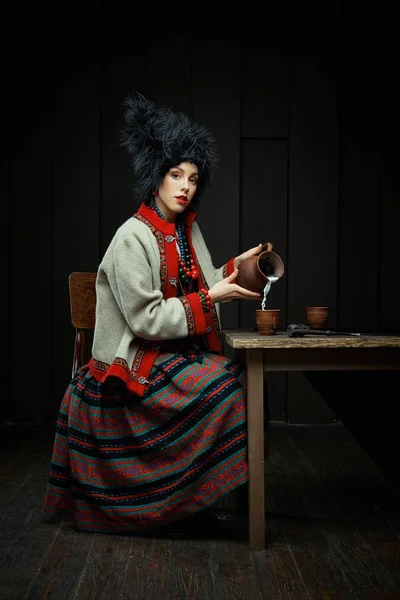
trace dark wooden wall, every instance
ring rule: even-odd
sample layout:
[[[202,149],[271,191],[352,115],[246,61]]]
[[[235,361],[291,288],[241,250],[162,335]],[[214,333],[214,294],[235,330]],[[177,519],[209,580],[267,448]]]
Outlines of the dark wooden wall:
[[[212,186],[205,194],[198,217],[216,265],[262,241],[273,241],[286,266],[285,277],[274,286],[268,298],[269,305],[281,308],[281,327],[304,321],[304,307],[308,304],[330,305],[329,327],[349,330],[399,332],[397,227],[400,215],[397,170],[390,144],[392,123],[387,103],[392,79],[383,76],[392,63],[373,62],[373,48],[359,65],[359,47],[349,42],[344,47],[337,41],[321,48],[267,44],[261,40],[188,38],[151,40],[131,46],[129,54],[38,50],[3,52],[3,70],[8,73],[7,93],[2,99],[6,149],[0,189],[4,196],[1,243],[4,293],[1,374],[4,419],[12,421],[53,421],[71,374],[74,333],[69,319],[68,276],[74,270],[95,270],[115,230],[135,209],[131,194],[132,180],[129,159],[119,142],[123,98],[136,88],[158,103],[169,103],[210,127],[220,143],[222,161]],[[272,376],[268,384],[271,418],[293,422],[329,422],[335,418],[335,408],[323,398],[311,381],[300,374]],[[254,327],[255,302],[224,304],[222,314],[224,327]],[[395,116],[393,95],[389,106]]]

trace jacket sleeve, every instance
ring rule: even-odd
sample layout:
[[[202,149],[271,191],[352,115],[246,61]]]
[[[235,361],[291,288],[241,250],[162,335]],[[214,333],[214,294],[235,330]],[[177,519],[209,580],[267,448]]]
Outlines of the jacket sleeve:
[[[112,257],[105,266],[109,286],[127,323],[135,335],[145,340],[163,340],[184,338],[188,336],[205,334],[206,328],[206,322],[199,295],[195,292],[186,296],[164,299],[160,282],[160,265],[159,252],[150,246],[154,243],[151,232],[148,244],[134,234],[125,237],[117,242],[114,248]]]

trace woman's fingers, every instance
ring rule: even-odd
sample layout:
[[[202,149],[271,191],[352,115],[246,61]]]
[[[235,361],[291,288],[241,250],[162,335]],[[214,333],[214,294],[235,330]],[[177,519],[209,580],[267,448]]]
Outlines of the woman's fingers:
[[[239,297],[256,298],[260,298],[261,294],[257,292],[252,291],[237,285],[235,285],[235,291],[241,296]]]
[[[238,273],[238,269],[236,268],[226,279],[227,282],[230,283],[237,277]]]
[[[262,249],[262,244],[260,243],[255,247],[250,249],[244,254],[248,257],[247,258],[255,255],[260,253]]]

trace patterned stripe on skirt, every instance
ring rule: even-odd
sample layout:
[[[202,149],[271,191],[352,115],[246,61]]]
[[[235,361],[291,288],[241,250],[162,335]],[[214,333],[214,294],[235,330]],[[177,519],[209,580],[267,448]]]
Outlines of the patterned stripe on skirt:
[[[247,442],[245,405],[246,381],[243,367],[225,357],[210,353],[163,353],[158,356],[151,371],[150,382],[144,398],[120,392],[96,381],[87,366],[80,369],[70,384],[62,401],[57,424],[48,486],[44,506],[46,513],[72,516],[78,529],[105,532],[147,530],[179,520],[202,510],[247,481]]]

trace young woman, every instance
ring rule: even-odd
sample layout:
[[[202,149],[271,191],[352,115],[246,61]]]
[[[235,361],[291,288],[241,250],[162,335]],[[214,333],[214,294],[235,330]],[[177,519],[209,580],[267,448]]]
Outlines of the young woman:
[[[206,129],[166,107],[158,108],[136,92],[127,98],[123,142],[131,154],[139,208],[116,232],[98,268],[96,318],[91,360],[73,378],[63,398],[57,424],[45,509],[48,513],[73,516],[77,529],[104,532],[148,532],[198,514],[247,481],[246,411],[245,406],[246,381],[243,367],[224,357],[219,317],[219,302],[235,299],[259,299],[259,295],[234,284],[240,262],[260,251],[261,245],[231,259],[219,269],[215,268],[196,219],[195,207],[216,166],[218,157],[215,141]]]

